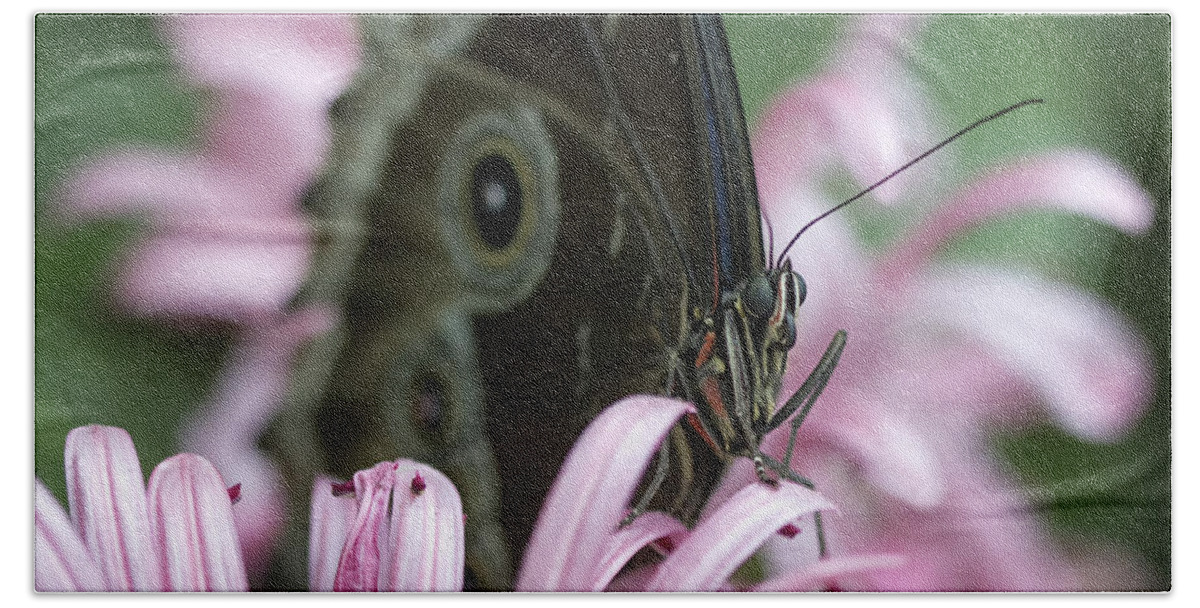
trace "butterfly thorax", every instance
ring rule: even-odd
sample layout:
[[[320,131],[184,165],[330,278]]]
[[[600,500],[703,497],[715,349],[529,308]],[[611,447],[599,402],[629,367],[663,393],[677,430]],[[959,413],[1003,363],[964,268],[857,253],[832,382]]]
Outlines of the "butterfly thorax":
[[[688,417],[688,422],[714,452],[723,457],[755,455],[763,436],[779,424],[774,419],[788,352],[796,340],[796,315],[805,295],[805,281],[786,263],[780,267],[760,273],[726,293],[709,312],[694,308],[680,353],[683,395],[697,404],[697,413]]]

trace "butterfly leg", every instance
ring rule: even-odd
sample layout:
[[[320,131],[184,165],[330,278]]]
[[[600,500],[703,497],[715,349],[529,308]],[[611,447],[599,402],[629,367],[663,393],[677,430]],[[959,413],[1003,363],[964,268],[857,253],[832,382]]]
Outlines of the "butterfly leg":
[[[618,528],[623,528],[628,525],[645,511],[667,477],[669,470],[669,454],[671,447],[669,441],[664,441],[658,450],[656,468],[654,476],[636,504],[621,522]],[[677,384],[678,377],[682,374],[682,365],[676,351],[672,351],[669,356],[667,381],[664,393],[670,395]],[[677,385],[684,387],[685,399],[690,400],[690,394],[687,390],[687,383],[681,382]]]
[[[783,463],[768,456],[760,453],[763,463],[782,478],[811,489],[815,489],[815,485],[811,480],[796,473]],[[827,548],[821,512],[816,510],[813,514],[815,531],[817,540],[819,558],[824,559],[827,555]]]
[[[669,470],[669,460],[670,444],[665,440],[658,450],[656,469],[654,476],[637,503],[620,523],[618,528],[624,528],[644,512],[666,478]]]
[[[845,346],[847,334],[844,330],[839,330],[835,334],[823,355],[814,369],[794,394],[788,400],[784,407],[774,414],[767,428],[767,433],[780,426],[795,413],[790,426],[789,442],[782,465],[789,468],[794,449],[796,437],[799,429],[817,399],[823,391],[839,361]]]
[[[791,460],[793,456],[798,430],[809,413],[813,405],[824,389],[839,361],[845,346],[847,335],[844,330],[839,330],[834,336],[815,368],[781,410],[774,415],[768,426],[768,432],[775,429],[795,414],[790,425],[788,445],[782,463],[763,453],[756,454],[755,461],[757,466],[765,465],[783,478],[811,489],[815,488],[814,482],[791,471]],[[817,538],[819,555],[824,558],[827,552],[822,516],[819,511],[814,513],[814,526]]]

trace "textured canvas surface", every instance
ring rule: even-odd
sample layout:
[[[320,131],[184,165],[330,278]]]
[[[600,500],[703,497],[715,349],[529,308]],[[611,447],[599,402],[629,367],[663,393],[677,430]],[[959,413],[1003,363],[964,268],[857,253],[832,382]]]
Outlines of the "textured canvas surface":
[[[35,19],[35,589],[39,591],[290,590],[773,591],[1158,591],[1171,589],[1171,18],[1166,15],[769,15],[686,16],[406,15],[39,15]],[[803,227],[969,125],[1021,102],[1036,101],[976,127],[809,228]]]

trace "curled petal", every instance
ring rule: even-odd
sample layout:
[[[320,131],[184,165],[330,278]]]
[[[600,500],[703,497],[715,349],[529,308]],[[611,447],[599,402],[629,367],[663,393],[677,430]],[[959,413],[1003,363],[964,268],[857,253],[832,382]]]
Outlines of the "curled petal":
[[[1113,226],[1128,233],[1140,232],[1148,228],[1153,218],[1153,205],[1147,193],[1121,168],[1111,161],[1086,151],[1066,151],[1042,156],[1012,164],[978,180],[959,193],[900,244],[883,271],[884,276],[903,277],[922,265],[951,237],[998,215],[1022,209],[1040,207],[1077,213]]]
[[[70,522],[64,509],[39,479],[35,481],[35,589],[40,592],[105,591],[104,581],[99,568]]]
[[[334,591],[378,591],[380,572],[383,558],[390,541],[387,525],[389,508],[395,477],[396,462],[383,462],[370,469],[356,473],[354,479],[355,491],[358,503],[357,515],[342,551],[334,583]]]
[[[428,466],[407,460],[396,462],[390,529],[390,542],[381,573],[381,587],[389,591],[454,591],[462,589],[465,563],[464,524],[461,500],[452,482],[442,473]]]
[[[156,467],[150,478],[148,492],[152,530],[162,547],[161,564],[168,591],[247,591],[248,584],[233,520],[230,498],[221,477],[208,461],[194,454],[181,454],[166,460]]]
[[[819,494],[788,481],[773,488],[761,483],[749,484],[701,522],[659,567],[647,590],[652,591],[712,591],[720,589],[729,577],[764,541],[781,527],[803,515],[821,510],[830,510],[834,506]]]
[[[661,538],[677,535],[683,536],[686,532],[686,528],[681,522],[670,516],[660,512],[646,512],[637,517],[627,526],[618,530],[610,542],[604,557],[595,573],[595,579],[591,591],[603,591],[616,575],[635,553],[650,543]]]
[[[1039,278],[998,269],[973,267],[952,269],[929,278],[916,293],[916,305],[926,312],[925,320],[935,326],[956,328],[988,346],[996,358],[1015,370],[1045,398],[1057,423],[1079,437],[1095,441],[1113,440],[1137,418],[1149,398],[1150,382],[1147,353],[1144,344],[1117,312],[1083,292]],[[955,298],[945,298],[944,293],[956,293]]]
[[[163,589],[157,546],[150,532],[144,483],[136,451],[128,432],[118,428],[93,425],[74,429],[68,434],[65,451],[67,489],[72,520],[89,552],[96,558],[109,590],[126,591],[158,591]]]
[[[515,588],[526,591],[586,591],[593,587],[596,566],[603,561],[606,549],[649,462],[668,431],[685,412],[694,411],[688,403],[659,397],[633,396],[621,400],[609,407],[588,426],[569,454],[546,498],[525,555]]]
[[[334,582],[340,557],[356,515],[357,505],[352,497],[334,496],[331,486],[332,479],[321,476],[315,481],[311,497],[311,510],[309,540],[309,590],[328,592],[334,590]]]

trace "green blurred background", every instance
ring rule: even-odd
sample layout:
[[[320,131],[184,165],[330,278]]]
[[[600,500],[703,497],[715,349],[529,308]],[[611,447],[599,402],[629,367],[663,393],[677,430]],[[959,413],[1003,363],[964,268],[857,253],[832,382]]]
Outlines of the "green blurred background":
[[[1100,293],[1131,319],[1153,351],[1157,392],[1148,414],[1122,442],[1102,446],[1083,443],[1048,426],[997,439],[997,447],[1020,477],[1035,489],[1087,478],[1077,491],[1057,493],[1042,511],[1064,541],[1093,537],[1123,545],[1144,557],[1160,590],[1170,586],[1170,204],[1171,120],[1170,18],[1164,15],[988,16],[932,16],[913,50],[913,71],[935,103],[938,126],[950,131],[1017,100],[1042,96],[1048,103],[1007,121],[1004,128],[982,129],[957,144],[953,169],[963,179],[1000,159],[1067,146],[1092,148],[1120,162],[1154,198],[1158,210],[1152,230],[1134,239],[1084,220],[1043,212],[995,222],[962,238],[948,257],[1000,259]],[[136,218],[69,225],[57,219],[53,207],[56,189],[73,168],[113,147],[129,144],[195,147],[202,97],[180,80],[149,16],[40,16],[35,20],[35,473],[65,501],[62,454],[66,432],[79,425],[102,422],[130,430],[146,470],[176,451],[175,431],[182,417],[204,401],[231,345],[231,329],[169,326],[125,317],[111,305],[112,270],[124,250],[144,229]],[[837,59],[830,56],[848,18],[836,15],[734,15],[726,20],[749,122],[753,127],[771,97]],[[859,210],[858,225],[868,239],[886,238],[887,214],[868,217]]]

